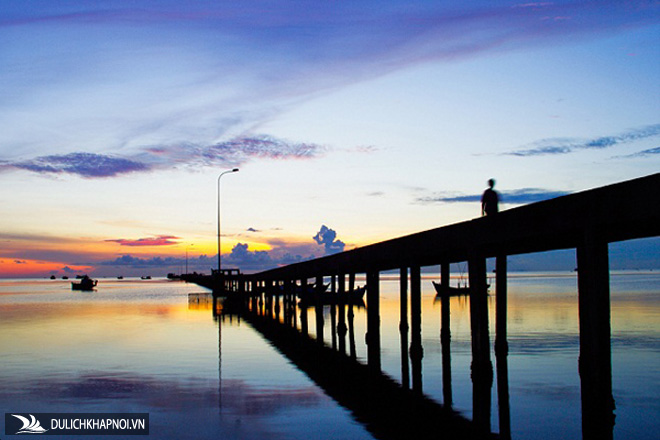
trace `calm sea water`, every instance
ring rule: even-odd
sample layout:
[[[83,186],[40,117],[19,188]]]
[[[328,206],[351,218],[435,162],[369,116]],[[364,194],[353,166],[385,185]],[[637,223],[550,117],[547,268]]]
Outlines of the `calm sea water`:
[[[0,407],[6,412],[146,412],[150,414],[150,438],[168,439],[372,439],[367,430],[265,340],[246,322],[236,318],[214,319],[208,300],[189,301],[189,294],[206,291],[194,285],[164,280],[101,279],[95,292],[73,292],[67,280],[0,280]],[[514,274],[509,281],[509,385],[512,438],[517,439],[581,438],[577,288],[574,274]],[[613,392],[616,403],[615,439],[656,439],[660,424],[660,273],[611,274]],[[451,299],[451,354],[453,402],[455,409],[471,419],[472,401],[469,301],[460,297]],[[429,279],[423,280],[423,392],[443,404],[440,328],[440,307]],[[382,370],[398,382],[402,379],[399,331],[398,278],[381,280]],[[366,363],[366,310],[358,309],[355,316],[356,351],[359,360]],[[495,381],[492,394],[492,429],[498,431],[497,386]],[[330,308],[326,308],[324,338],[331,344]],[[493,339],[495,303],[489,298],[491,343]],[[310,334],[314,335],[313,314],[310,310]]]

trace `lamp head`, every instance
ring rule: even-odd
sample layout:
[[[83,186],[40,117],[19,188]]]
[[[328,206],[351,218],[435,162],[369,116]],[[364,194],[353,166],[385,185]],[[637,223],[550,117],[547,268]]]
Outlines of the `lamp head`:
[[[238,172],[239,170],[239,168],[235,168],[230,171],[232,172]]]

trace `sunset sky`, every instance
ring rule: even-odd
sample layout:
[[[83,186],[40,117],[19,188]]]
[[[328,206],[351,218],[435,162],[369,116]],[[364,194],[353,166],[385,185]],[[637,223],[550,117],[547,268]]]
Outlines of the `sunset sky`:
[[[660,5],[653,1],[372,1],[149,1],[3,0],[0,9],[0,277],[62,275],[86,272],[98,276],[158,274],[182,270],[188,253],[189,270],[209,271],[216,261],[217,180],[220,173],[237,166],[241,171],[221,178],[223,263],[253,271],[474,218],[480,214],[478,197],[493,176],[505,208],[660,172]],[[640,246],[659,268],[657,238]]]

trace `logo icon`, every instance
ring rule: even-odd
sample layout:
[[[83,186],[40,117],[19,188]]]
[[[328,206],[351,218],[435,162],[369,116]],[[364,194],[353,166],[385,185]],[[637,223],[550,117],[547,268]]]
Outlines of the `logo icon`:
[[[23,422],[23,426],[16,434],[30,433],[31,434],[40,434],[48,431],[42,427],[39,422],[34,416],[30,414],[30,419],[19,415],[12,414],[12,416],[17,418]]]

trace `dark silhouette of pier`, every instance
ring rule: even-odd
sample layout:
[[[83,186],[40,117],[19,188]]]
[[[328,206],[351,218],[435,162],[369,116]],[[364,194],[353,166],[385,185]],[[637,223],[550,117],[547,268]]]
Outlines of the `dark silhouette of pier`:
[[[350,359],[341,343],[346,327],[345,322],[333,326],[332,348],[324,346],[322,302],[316,303],[316,344],[297,343],[293,349],[277,339],[298,335],[308,338],[307,314],[302,314],[299,332],[296,311],[296,292],[304,295],[317,289],[319,299],[326,279],[331,279],[331,292],[351,311],[347,293],[355,290],[355,274],[366,274],[367,332],[367,365],[345,374],[363,377],[382,391],[390,386],[382,378],[380,359],[379,281],[381,272],[395,270],[400,272],[401,317],[400,324],[403,384],[400,391],[406,394],[405,405],[420,405],[428,399],[423,396],[421,377],[422,346],[421,341],[421,267],[440,265],[442,287],[449,288],[450,264],[468,261],[470,316],[472,345],[473,419],[465,428],[460,418],[446,416],[451,406],[450,340],[448,298],[442,298],[441,333],[443,361],[443,405],[433,409],[449,433],[446,438],[490,437],[491,392],[494,377],[488,321],[486,259],[496,258],[496,317],[494,350],[497,371],[500,438],[510,438],[508,402],[507,335],[507,256],[563,249],[576,249],[578,278],[580,347],[579,370],[581,389],[583,439],[612,439],[615,407],[612,391],[608,243],[660,235],[660,198],[655,193],[660,186],[660,173],[649,176],[500,212],[484,217],[394,239],[329,256],[249,275],[231,274],[196,281],[239,303],[255,327],[266,334],[280,321],[291,329],[272,339],[273,343],[295,363],[344,362],[333,358],[330,351]],[[415,426],[414,415],[402,410],[397,420],[413,432]],[[319,382],[334,379],[326,374]],[[413,387],[407,392],[409,376]],[[436,428],[439,437],[444,428]],[[336,398],[342,404],[345,396]]]
[[[221,314],[235,315],[247,322],[331,397],[351,412],[376,438],[384,440],[413,439],[472,439],[476,438],[495,439],[496,435],[479,432],[471,422],[447,406],[441,405],[423,395],[403,386],[384,374],[374,371],[345,352],[347,332],[338,331],[341,348],[327,346],[301,332],[293,324],[291,314],[280,316],[279,310],[296,307],[282,295],[268,295],[268,301],[250,301],[246,307],[243,303],[236,304],[236,298],[227,298],[220,310]],[[339,317],[346,316],[343,303],[333,307],[333,317],[341,307]],[[349,345],[355,346],[355,335],[351,334]],[[352,326],[352,314],[348,312],[349,327]],[[333,330],[338,330],[337,326],[333,324]]]

